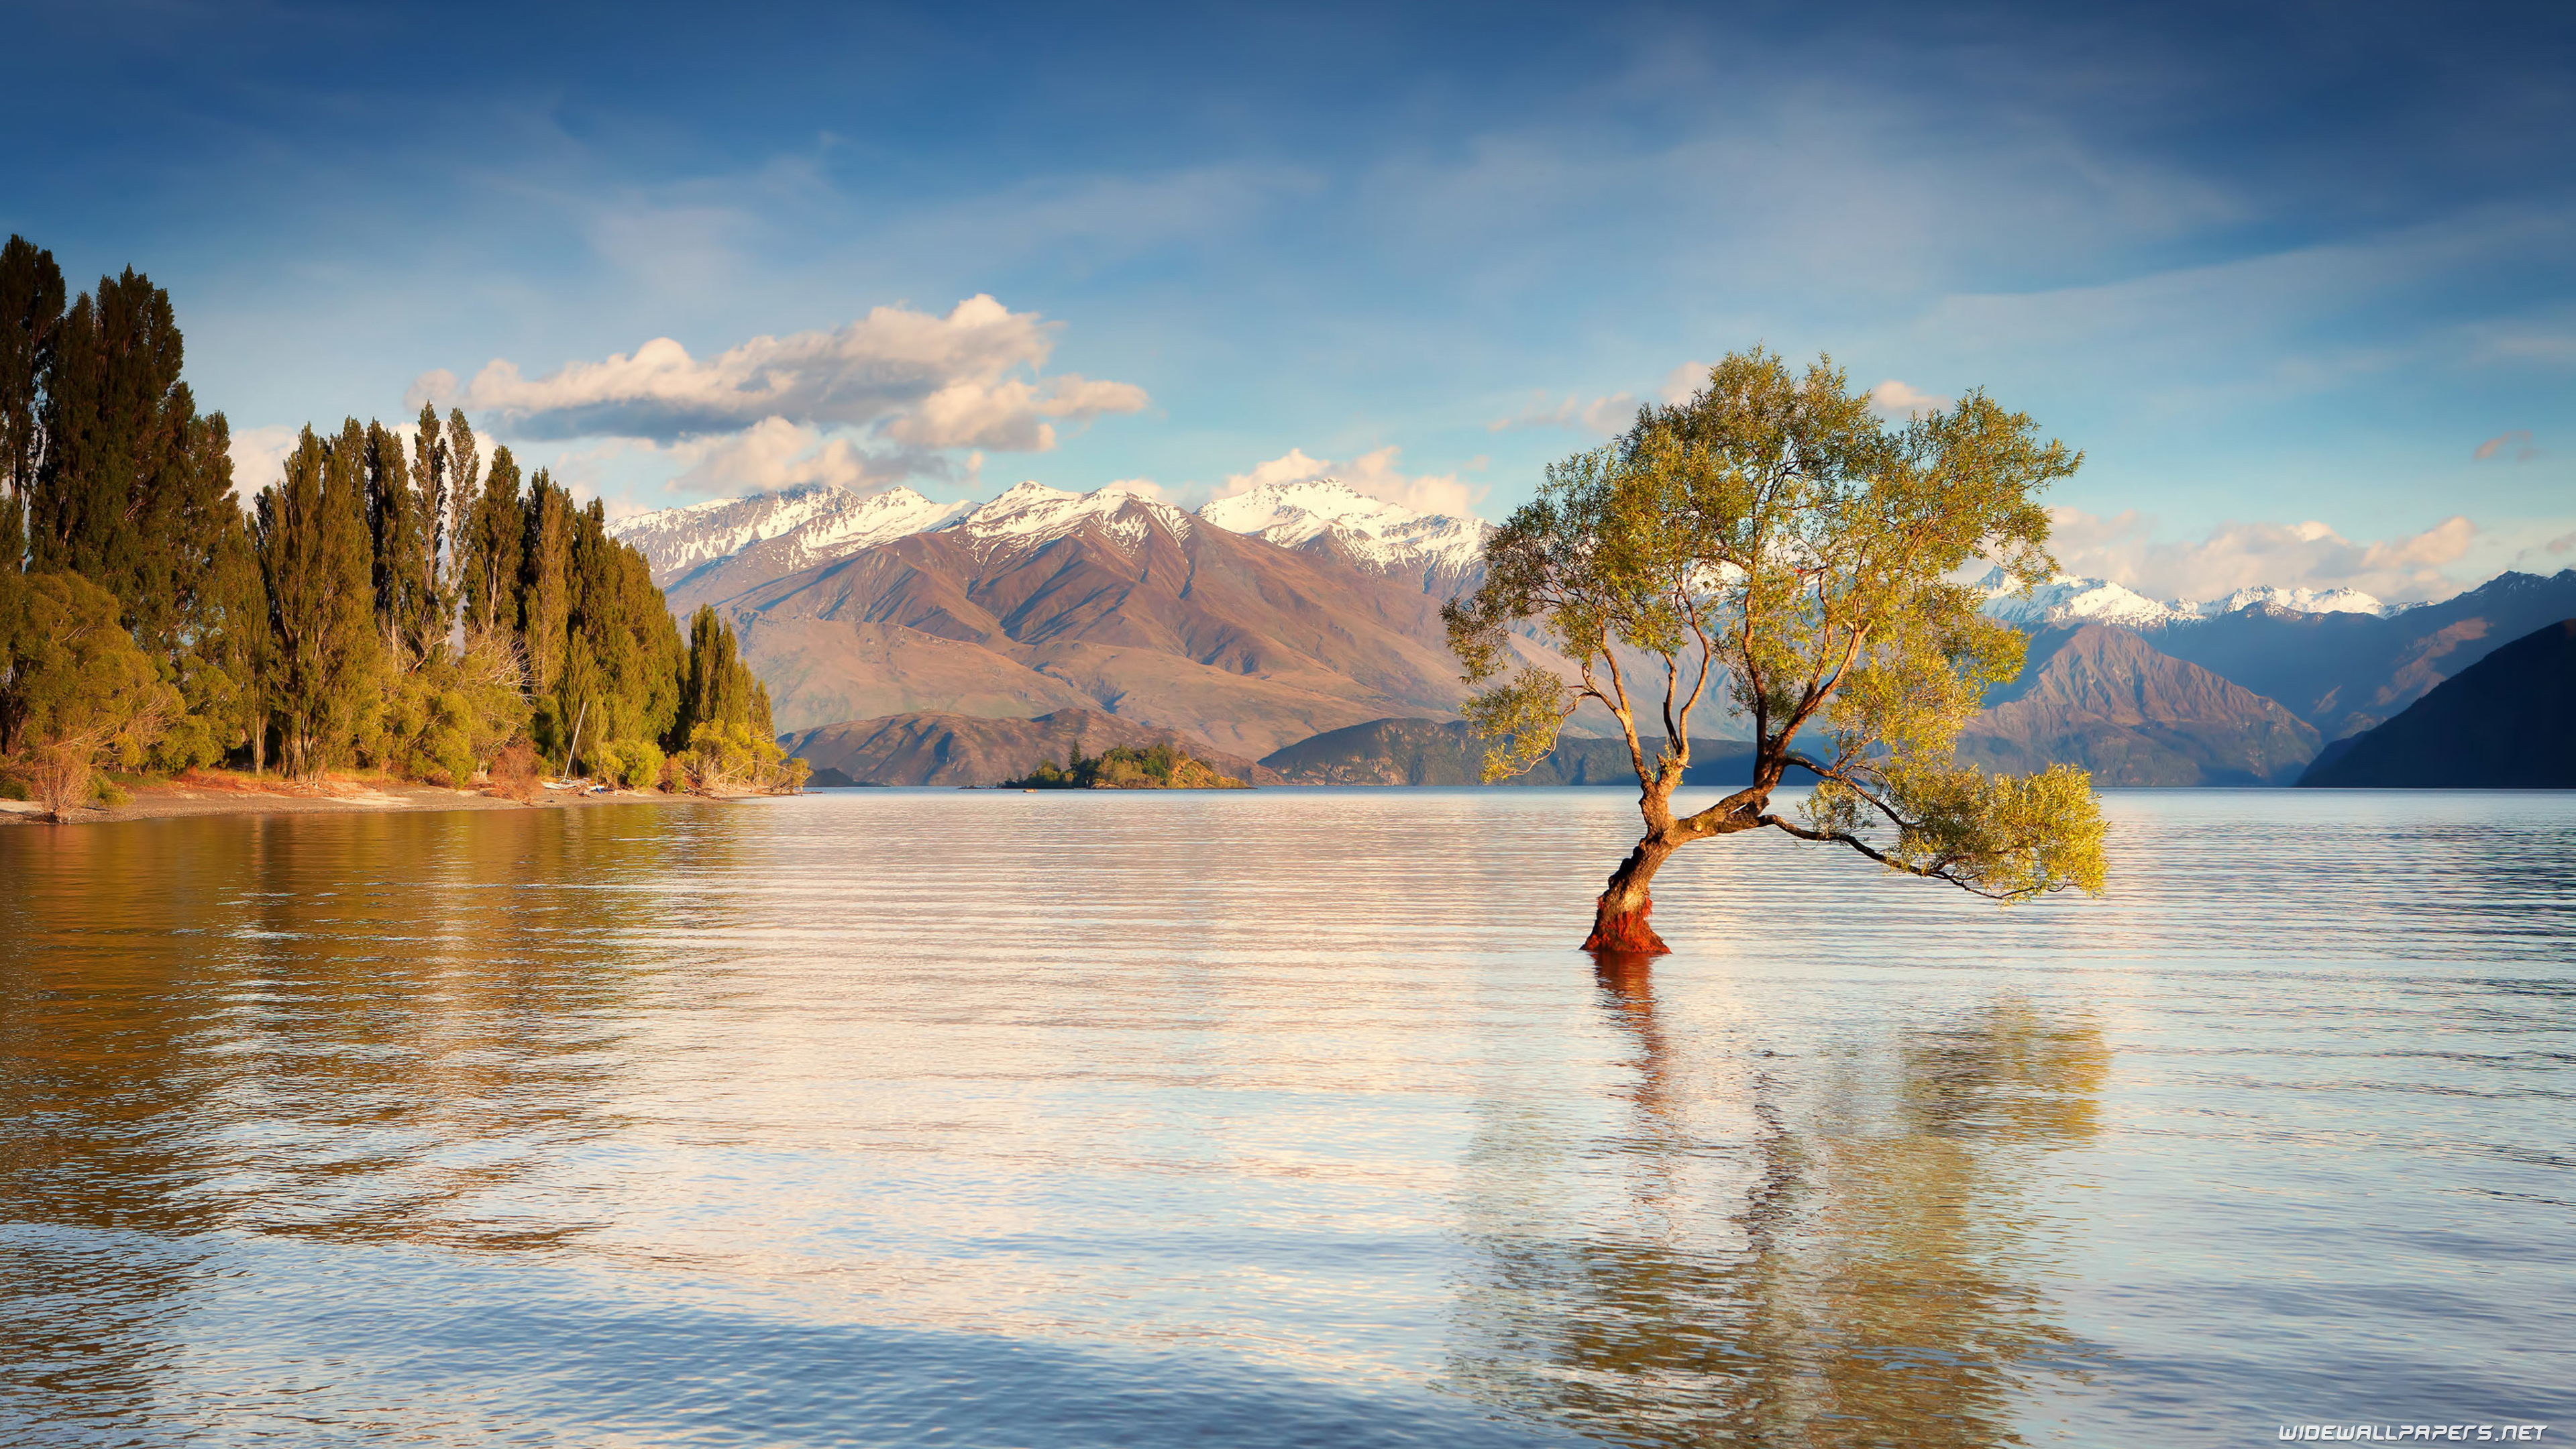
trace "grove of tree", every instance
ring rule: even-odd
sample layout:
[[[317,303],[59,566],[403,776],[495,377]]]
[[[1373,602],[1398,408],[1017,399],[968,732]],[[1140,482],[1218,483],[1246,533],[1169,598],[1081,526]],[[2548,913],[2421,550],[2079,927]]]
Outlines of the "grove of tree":
[[[641,555],[608,535],[601,503],[580,504],[542,469],[526,477],[506,446],[485,453],[464,415],[425,407],[409,429],[347,419],[335,431],[305,427],[277,475],[238,498],[225,416],[201,412],[182,375],[183,341],[168,294],[131,269],[72,297],[51,254],[14,235],[0,251],[0,775],[78,804],[104,765],[168,773],[225,763],[307,779],[353,767],[462,787],[516,741],[552,768],[602,770],[637,784],[717,781],[755,789],[793,785],[794,764],[775,757],[766,691],[741,663],[730,628],[705,615],[684,641]]]
[[[1451,644],[1476,689],[1466,715],[1496,745],[1486,756],[1489,781],[1527,770],[1550,752],[1567,717],[1592,700],[1618,720],[1640,785],[1645,832],[1600,893],[1586,949],[1612,956],[1660,955],[1668,948],[1650,924],[1652,879],[1677,850],[1704,839],[1764,830],[1847,848],[1888,868],[2010,902],[2104,883],[2103,827],[2088,775],[2065,765],[2031,776],[1987,775],[1952,758],[1952,744],[1990,689],[2018,675],[2027,636],[1981,612],[1984,595],[1960,580],[1972,560],[1991,560],[2027,587],[2053,574],[2042,490],[2074,472],[2082,458],[1979,392],[1901,424],[1886,423],[1824,358],[1800,373],[1758,348],[1723,358],[1687,402],[1644,407],[1625,434],[1550,467],[1543,488],[1489,539],[1481,587],[1443,609]],[[1696,709],[1729,704],[1754,744],[1753,781],[1694,811],[1677,811]],[[1516,660],[1515,630],[1531,631],[1573,663],[1574,678]],[[1813,784],[1793,818],[1770,808],[1784,782]]]

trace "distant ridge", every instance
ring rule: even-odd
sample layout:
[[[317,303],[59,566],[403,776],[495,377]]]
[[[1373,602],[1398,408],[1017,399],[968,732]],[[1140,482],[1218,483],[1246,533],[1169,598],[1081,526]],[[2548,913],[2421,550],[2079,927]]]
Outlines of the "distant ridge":
[[[1179,732],[1142,725],[1091,710],[1065,709],[1024,721],[937,714],[914,714],[826,725],[782,737],[790,753],[814,765],[813,785],[987,786],[1030,774],[1044,761],[1067,766],[1078,756],[1097,756],[1116,746],[1143,748],[1169,743],[1226,774],[1258,785],[1280,783],[1279,777],[1248,759],[1216,750]]]
[[[2516,638],[2429,691],[2395,717],[2356,738],[2331,757],[2323,758],[2297,783],[2315,787],[2576,789],[2576,617]]]
[[[2136,633],[2095,623],[2043,631],[2032,640],[2025,670],[1962,732],[1958,757],[1990,770],[2022,773],[2065,762],[2082,765],[2103,785],[2142,786],[2289,784],[2321,747],[2318,731],[2280,704],[2199,667],[2158,652]]]
[[[1483,759],[1491,743],[1474,735],[1466,721],[1391,717],[1326,732],[1267,755],[1260,763],[1290,785],[1425,786],[1481,785]],[[1530,772],[1505,783],[1521,785],[1637,787],[1638,781],[1624,739],[1564,736],[1553,753]],[[1694,739],[1686,783],[1694,785],[1736,785],[1750,782],[1751,745],[1740,740]]]

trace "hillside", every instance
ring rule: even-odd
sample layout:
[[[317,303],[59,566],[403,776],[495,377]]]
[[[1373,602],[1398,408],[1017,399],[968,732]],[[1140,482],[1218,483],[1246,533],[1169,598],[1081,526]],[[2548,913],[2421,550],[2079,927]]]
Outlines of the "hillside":
[[[2304,786],[2407,788],[2576,788],[2576,617],[2514,639],[2435,687],[2391,719],[2351,741],[2349,747],[2318,763],[2298,783]]]
[[[1260,762],[1288,784],[1417,786],[1480,785],[1487,742],[1474,737],[1467,722],[1392,717],[1330,731],[1272,753]],[[1566,736],[1552,755],[1529,773],[1508,783],[1523,785],[1637,785],[1624,740]],[[1748,744],[1737,740],[1695,739],[1686,784],[1740,784],[1750,781]]]
[[[1065,709],[1031,719],[993,719],[959,715],[919,714],[845,722],[806,730],[781,738],[791,754],[812,763],[814,785],[985,786],[1027,775],[1043,763],[1067,764],[1078,756],[1100,756],[1119,746],[1142,750],[1168,743],[1225,774],[1257,785],[1281,783],[1279,777],[1249,759],[1215,750],[1186,736],[1085,709]]]
[[[2510,572],[2446,601],[2376,615],[2355,612],[2307,613],[2260,606],[2160,631],[2151,636],[2155,647],[2282,703],[2316,726],[2327,740],[2338,740],[2386,721],[2502,644],[2576,613],[2576,569],[2548,577]]]
[[[781,729],[916,711],[1022,716],[1087,707],[1256,756],[1327,729],[1403,713],[1449,713],[1465,693],[1442,642],[1436,600],[1412,577],[1380,578],[1204,523],[1170,506],[1115,489],[1077,495],[1025,483],[942,530],[916,534],[762,584],[726,604],[742,632],[744,653],[769,686]]]
[[[2047,630],[2034,638],[2023,673],[1962,733],[1959,757],[1990,770],[2027,773],[2060,762],[2082,765],[2103,785],[2289,784],[2319,751],[2319,733],[2284,707],[2197,666],[2163,655],[2129,630],[2088,623],[2078,628]]]

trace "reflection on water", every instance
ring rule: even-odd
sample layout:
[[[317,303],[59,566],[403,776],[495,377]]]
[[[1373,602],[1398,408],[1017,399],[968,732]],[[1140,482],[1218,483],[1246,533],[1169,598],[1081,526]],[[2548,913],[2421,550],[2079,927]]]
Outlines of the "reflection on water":
[[[210,820],[0,834],[0,1442],[137,1445],[377,1442],[1118,1444],[1925,1444],[2239,1442],[2295,1420],[2551,1418],[2571,1405],[2569,1061],[2576,1060],[2576,804],[2546,797],[2117,796],[2115,895],[2005,914],[1786,846],[1677,861],[1658,918],[1681,955],[1601,974],[1566,946],[1628,827],[1615,792],[1365,792],[1108,799],[870,791],[744,806]]]
[[[1953,1024],[1902,1030],[1884,1053],[1829,1048],[1807,1073],[1776,1058],[1750,1067],[1727,1093],[1704,1093],[1689,1047],[1659,1025],[1652,975],[1636,965],[1600,969],[1600,1010],[1634,1045],[1631,1111],[1606,1166],[1627,1200],[1612,1213],[1552,1214],[1531,1193],[1562,1167],[1530,1159],[1529,1138],[1500,1115],[1480,1143],[1467,1213],[1489,1261],[1463,1307],[1450,1373],[1471,1391],[1618,1442],[1981,1445],[2012,1442],[2016,1392],[2035,1373],[2077,1373],[2102,1350],[2077,1342],[2054,1317],[2045,1279],[2049,1244],[2019,1192],[2034,1155],[2093,1138],[2108,1054],[2098,1027],[2079,1015],[2059,1020],[2017,1001],[1987,1003]]]

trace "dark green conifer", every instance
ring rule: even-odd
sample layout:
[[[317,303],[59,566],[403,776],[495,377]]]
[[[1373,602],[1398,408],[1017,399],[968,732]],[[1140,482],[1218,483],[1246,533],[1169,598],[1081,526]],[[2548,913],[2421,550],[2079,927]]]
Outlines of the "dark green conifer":
[[[51,371],[65,302],[65,282],[52,254],[13,234],[0,252],[0,571],[19,568],[25,555],[26,503],[32,494],[42,454],[42,390]]]

